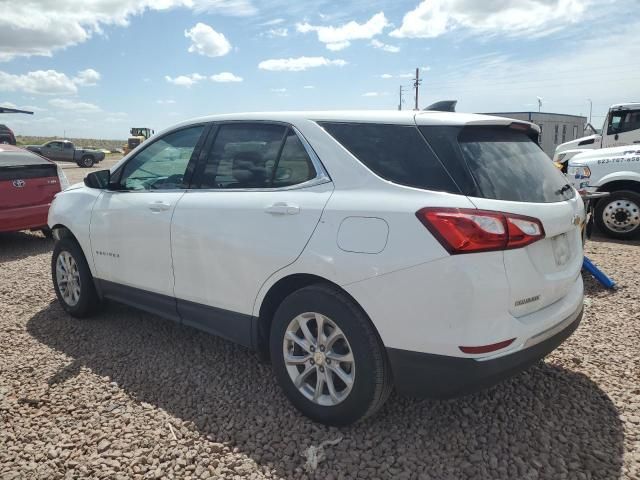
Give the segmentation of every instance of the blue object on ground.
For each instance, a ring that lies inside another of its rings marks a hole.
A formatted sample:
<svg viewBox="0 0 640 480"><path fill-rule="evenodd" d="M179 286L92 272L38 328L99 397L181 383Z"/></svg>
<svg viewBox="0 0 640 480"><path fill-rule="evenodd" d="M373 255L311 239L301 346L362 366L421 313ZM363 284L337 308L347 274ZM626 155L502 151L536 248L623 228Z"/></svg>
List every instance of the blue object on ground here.
<svg viewBox="0 0 640 480"><path fill-rule="evenodd" d="M606 288L611 289L615 288L615 282L613 281L597 267L585 256L583 260L583 268L587 270L592 276Z"/></svg>

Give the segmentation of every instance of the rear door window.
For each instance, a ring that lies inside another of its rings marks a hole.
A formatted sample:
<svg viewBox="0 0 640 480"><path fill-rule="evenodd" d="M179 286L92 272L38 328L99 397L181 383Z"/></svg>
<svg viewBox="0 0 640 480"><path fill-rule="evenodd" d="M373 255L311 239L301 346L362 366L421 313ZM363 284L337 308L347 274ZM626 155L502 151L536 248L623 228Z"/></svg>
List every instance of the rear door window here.
<svg viewBox="0 0 640 480"><path fill-rule="evenodd" d="M235 122L219 125L212 147L193 182L195 188L208 189L258 189L287 187L302 184L315 178L317 173L309 156L302 142L291 128L280 124Z"/></svg>
<svg viewBox="0 0 640 480"><path fill-rule="evenodd" d="M382 178L401 185L430 190L460 193L459 188L424 140L415 126L380 124L320 122L322 127L354 156L372 171Z"/></svg>
<svg viewBox="0 0 640 480"><path fill-rule="evenodd" d="M550 159L526 133L506 127L497 126L451 127L436 127L424 126L419 128L429 143L440 157L446 156L449 162L461 163L466 167L476 183L477 191L468 195L500 200L537 203L557 202L573 198L575 192L568 185L566 179L554 165Z"/></svg>

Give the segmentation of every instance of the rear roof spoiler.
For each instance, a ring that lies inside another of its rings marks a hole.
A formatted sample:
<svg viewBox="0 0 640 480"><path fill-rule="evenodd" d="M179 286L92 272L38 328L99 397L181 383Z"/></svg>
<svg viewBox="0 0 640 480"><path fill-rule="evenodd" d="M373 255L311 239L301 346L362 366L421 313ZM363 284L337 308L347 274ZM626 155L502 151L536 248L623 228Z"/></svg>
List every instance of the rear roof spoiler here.
<svg viewBox="0 0 640 480"><path fill-rule="evenodd" d="M423 110L427 111L451 112L455 112L455 108L457 104L457 100L445 100L439 101L434 103L430 105Z"/></svg>

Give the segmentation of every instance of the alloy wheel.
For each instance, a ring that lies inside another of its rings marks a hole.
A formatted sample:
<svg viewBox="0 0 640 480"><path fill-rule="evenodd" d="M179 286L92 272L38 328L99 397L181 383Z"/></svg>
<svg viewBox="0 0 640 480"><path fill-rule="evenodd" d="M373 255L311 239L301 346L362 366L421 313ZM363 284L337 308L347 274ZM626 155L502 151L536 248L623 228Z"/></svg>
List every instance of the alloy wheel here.
<svg viewBox="0 0 640 480"><path fill-rule="evenodd" d="M316 312L308 312L299 315L292 320L287 327L283 341L283 351L285 366L291 380L300 393L313 402L322 406L334 406L345 400L353 388L356 372L354 356L346 335L329 317Z"/></svg>
<svg viewBox="0 0 640 480"><path fill-rule="evenodd" d="M81 287L80 275L76 261L69 252L63 251L59 254L56 263L56 282L61 295L66 304L72 307L76 305L80 299Z"/></svg>

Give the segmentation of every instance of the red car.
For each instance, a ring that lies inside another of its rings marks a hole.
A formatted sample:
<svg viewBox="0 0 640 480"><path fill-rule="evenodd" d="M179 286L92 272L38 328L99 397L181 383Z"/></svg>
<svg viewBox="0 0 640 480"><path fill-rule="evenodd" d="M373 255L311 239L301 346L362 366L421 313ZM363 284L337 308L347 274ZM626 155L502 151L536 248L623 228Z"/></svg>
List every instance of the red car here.
<svg viewBox="0 0 640 480"><path fill-rule="evenodd" d="M68 185L68 181L60 168L53 162L26 150L7 144L0 144L0 232L6 232L24 230L41 230L48 236L47 218L49 207L55 195Z"/></svg>

